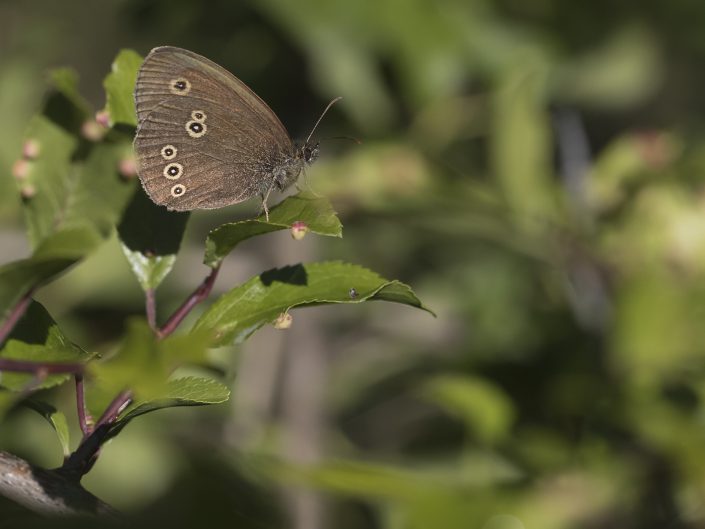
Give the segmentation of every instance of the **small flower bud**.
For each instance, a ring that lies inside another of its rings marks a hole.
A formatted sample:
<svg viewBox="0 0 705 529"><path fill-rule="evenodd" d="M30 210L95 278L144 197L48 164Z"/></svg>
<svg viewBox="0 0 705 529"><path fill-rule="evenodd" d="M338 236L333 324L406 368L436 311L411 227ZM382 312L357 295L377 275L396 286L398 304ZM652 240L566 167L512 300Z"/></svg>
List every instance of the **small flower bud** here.
<svg viewBox="0 0 705 529"><path fill-rule="evenodd" d="M291 233L292 237L296 240L300 240L304 238L309 229L306 223L302 221L295 221L291 226Z"/></svg>
<svg viewBox="0 0 705 529"><path fill-rule="evenodd" d="M81 135L86 139L92 142L98 142L106 135L107 129L94 120L87 120L82 124L81 129Z"/></svg>
<svg viewBox="0 0 705 529"><path fill-rule="evenodd" d="M30 199L36 195L36 188L34 185L30 184L26 184L20 189L20 193L23 199L27 200Z"/></svg>
<svg viewBox="0 0 705 529"><path fill-rule="evenodd" d="M288 312L284 312L279 315L275 321L273 325L275 329L282 330L290 328L292 324L293 320L292 316Z"/></svg>
<svg viewBox="0 0 705 529"><path fill-rule="evenodd" d="M30 167L30 163L25 159L19 159L14 162L12 167L12 171L13 177L19 181L24 180L27 176L29 172Z"/></svg>
<svg viewBox="0 0 705 529"><path fill-rule="evenodd" d="M98 124L106 129L110 127L110 118L109 114L106 110L102 110L95 113L95 120Z"/></svg>
<svg viewBox="0 0 705 529"><path fill-rule="evenodd" d="M129 180L135 177L137 173L136 158L132 155L128 155L123 158L119 160L118 167L118 171L122 178Z"/></svg>
<svg viewBox="0 0 705 529"><path fill-rule="evenodd" d="M37 158L40 151L40 147L39 142L33 139L29 139L24 142L23 147L23 157L27 160L32 160Z"/></svg>

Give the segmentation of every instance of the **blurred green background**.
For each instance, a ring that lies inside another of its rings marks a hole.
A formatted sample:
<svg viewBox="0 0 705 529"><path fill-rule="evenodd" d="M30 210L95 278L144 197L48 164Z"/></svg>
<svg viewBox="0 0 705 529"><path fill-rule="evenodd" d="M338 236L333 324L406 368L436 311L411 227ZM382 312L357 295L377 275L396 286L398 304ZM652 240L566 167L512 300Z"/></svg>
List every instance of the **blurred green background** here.
<svg viewBox="0 0 705 529"><path fill-rule="evenodd" d="M295 241L283 232L248 242L227 260L216 287L217 294L270 267L320 259L346 259L410 284L439 317L387 303L296 311L290 331L263 329L243 346L212 353L233 384L232 402L209 409L168 410L134 422L106 448L83 484L101 498L145 522L187 527L201 521L217 527L337 529L705 528L705 98L705 3L683 0L669 2L525 0L441 0L200 2L181 0L33 0L0 2L0 243L2 263L24 257L28 253L11 166L20 155L24 128L40 104L49 68L69 65L81 75L81 89L98 110L104 105L102 83L119 48L132 48L144 55L154 46L169 44L195 50L231 70L269 103L295 138L304 138L329 99L344 96L318 129L317 137L354 136L363 144L324 139L321 159L307 174L313 189L330 197L344 224L344 238ZM142 294L114 238L82 264L39 292L38 297L73 340L90 350L107 350L123 332L126 316L143 313ZM235 208L194 214L175 270L158 294L160 318L165 318L207 273L201 262L204 234L219 223L257 213L256 201ZM17 411L1 426L0 446L43 466L58 466L62 455L50 427L29 411ZM71 417L72 387L55 392Z"/></svg>

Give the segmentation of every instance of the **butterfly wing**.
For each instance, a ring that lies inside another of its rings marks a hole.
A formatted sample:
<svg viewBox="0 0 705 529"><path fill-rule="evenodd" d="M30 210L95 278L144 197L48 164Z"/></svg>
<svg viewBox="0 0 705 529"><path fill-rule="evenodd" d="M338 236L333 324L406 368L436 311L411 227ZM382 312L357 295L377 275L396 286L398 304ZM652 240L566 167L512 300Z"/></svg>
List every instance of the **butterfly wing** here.
<svg viewBox="0 0 705 529"><path fill-rule="evenodd" d="M280 169L297 167L293 144L286 130L271 109L241 81L213 62L192 52L172 47L159 47L150 52L139 71L135 92L138 126L134 145L138 162L138 174L147 193L154 202L178 211L215 208L233 204L264 193L271 188Z"/></svg>

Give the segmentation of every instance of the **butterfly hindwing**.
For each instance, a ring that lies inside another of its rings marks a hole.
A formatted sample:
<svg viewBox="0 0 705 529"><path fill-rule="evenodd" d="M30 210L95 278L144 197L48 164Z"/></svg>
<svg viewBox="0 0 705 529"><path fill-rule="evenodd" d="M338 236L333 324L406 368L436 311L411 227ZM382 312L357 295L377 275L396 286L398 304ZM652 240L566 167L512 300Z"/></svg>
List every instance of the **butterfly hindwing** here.
<svg viewBox="0 0 705 529"><path fill-rule="evenodd" d="M134 144L138 162L138 173L145 189L152 200L171 209L184 210L221 207L263 194L272 187L275 169L294 158L294 147L288 134L272 111L248 88L228 72L210 61L190 52L176 48L162 47L151 52L140 69L135 92L135 99L138 116L138 128Z"/></svg>

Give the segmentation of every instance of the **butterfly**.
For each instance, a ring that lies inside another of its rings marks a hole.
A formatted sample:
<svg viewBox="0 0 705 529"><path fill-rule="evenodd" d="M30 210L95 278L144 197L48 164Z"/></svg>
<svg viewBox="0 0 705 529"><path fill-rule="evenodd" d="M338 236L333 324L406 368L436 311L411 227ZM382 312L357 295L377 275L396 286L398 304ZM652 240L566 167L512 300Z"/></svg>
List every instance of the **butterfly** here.
<svg viewBox="0 0 705 529"><path fill-rule="evenodd" d="M323 116L339 97L329 103L303 145L295 145L284 126L269 106L239 79L217 64L193 52L176 47L165 46L155 48L147 55L138 72L134 96L138 122L134 145L137 161L137 172L144 189L153 202L176 211L220 208L259 196L268 221L267 199L274 189L285 190L297 180L304 167L314 162L319 154L318 143L311 143L311 137Z"/></svg>

